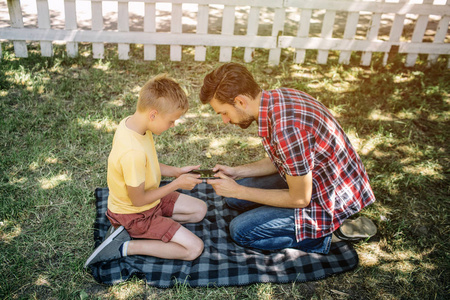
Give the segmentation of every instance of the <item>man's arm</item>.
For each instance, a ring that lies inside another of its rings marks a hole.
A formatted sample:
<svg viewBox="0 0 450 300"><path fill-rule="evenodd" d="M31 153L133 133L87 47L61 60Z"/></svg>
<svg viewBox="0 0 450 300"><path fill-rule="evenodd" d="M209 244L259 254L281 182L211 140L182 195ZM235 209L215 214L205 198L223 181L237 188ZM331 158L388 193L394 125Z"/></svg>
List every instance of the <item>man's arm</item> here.
<svg viewBox="0 0 450 300"><path fill-rule="evenodd" d="M312 192L312 173L310 172L303 176L285 176L290 189L265 189L246 187L239 184L229 177L221 173L217 175L221 178L219 179L208 180L208 183L212 185L218 195L229 197L236 198L274 207L295 208L302 208L308 206L311 200Z"/></svg>
<svg viewBox="0 0 450 300"><path fill-rule="evenodd" d="M224 174L234 179L240 177L244 178L251 177L256 177L270 175L276 173L277 171L276 167L273 164L270 159L266 157L262 160L247 164L235 167L230 167L222 165L217 165L212 169L215 171L220 171Z"/></svg>

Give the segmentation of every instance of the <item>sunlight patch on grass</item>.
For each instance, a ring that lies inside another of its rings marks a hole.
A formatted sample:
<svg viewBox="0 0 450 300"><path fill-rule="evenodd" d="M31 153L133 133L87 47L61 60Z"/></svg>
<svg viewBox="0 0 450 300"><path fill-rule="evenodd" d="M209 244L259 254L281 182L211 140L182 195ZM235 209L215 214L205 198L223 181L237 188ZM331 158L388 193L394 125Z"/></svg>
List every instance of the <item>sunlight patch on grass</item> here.
<svg viewBox="0 0 450 300"><path fill-rule="evenodd" d="M11 228L8 228L10 222L8 221L3 221L1 222L0 223L0 241L7 243L10 243L11 241L22 233L22 229L20 225L18 224L17 224Z"/></svg>
<svg viewBox="0 0 450 300"><path fill-rule="evenodd" d="M108 105L111 106L121 107L125 105L124 104L123 100L119 99L116 100L108 102Z"/></svg>
<svg viewBox="0 0 450 300"><path fill-rule="evenodd" d="M28 178L27 177L23 177L15 178L14 175L12 175L9 180L9 184L12 185L21 185L25 184L28 180Z"/></svg>
<svg viewBox="0 0 450 300"><path fill-rule="evenodd" d="M371 267L376 266L386 272L390 272L393 270L399 271L405 273L410 273L414 271L418 268L418 264L419 262L421 269L425 264L428 270L433 270L437 267L433 264L423 262L425 258L430 254L426 252L419 253L411 250L403 250L401 251L389 252L383 249L382 243L368 243L363 246L364 250L359 252L360 265Z"/></svg>
<svg viewBox="0 0 450 300"><path fill-rule="evenodd" d="M293 71L291 74L292 77L294 78L298 78L312 80L317 80L321 75L309 73L310 72L305 72L302 70L298 70L300 71Z"/></svg>
<svg viewBox="0 0 450 300"><path fill-rule="evenodd" d="M57 158L49 156L43 160L44 162L45 163L41 163L38 161L43 161L40 159L31 163L30 164L28 168L31 171L36 171L40 168L44 166L45 164L49 165L53 165L60 164L61 162L61 160Z"/></svg>
<svg viewBox="0 0 450 300"><path fill-rule="evenodd" d="M42 275L39 275L34 284L38 286L46 286L50 287L50 284L48 280L47 276L45 276L41 274Z"/></svg>
<svg viewBox="0 0 450 300"><path fill-rule="evenodd" d="M210 152L214 155L224 155L224 154L229 152L227 145L236 143L235 142L236 138L235 136L229 136L227 137L215 138L211 140L210 144L209 145ZM241 141L237 142L239 148L245 148L249 146L253 146L252 147L261 145L260 144L260 139L255 137L247 137L244 142Z"/></svg>
<svg viewBox="0 0 450 300"><path fill-rule="evenodd" d="M215 114L207 112L202 112L196 113L191 112L187 113L180 118L180 120L185 119L203 118L210 118L215 116Z"/></svg>
<svg viewBox="0 0 450 300"><path fill-rule="evenodd" d="M403 167L404 172L416 175L424 176L428 177L432 179L443 180L445 179L443 167L440 164L427 161L414 165L410 165L406 166Z"/></svg>
<svg viewBox="0 0 450 300"><path fill-rule="evenodd" d="M408 76L408 75L404 73L394 76L393 79L394 83L401 83L412 82L410 81L414 80L414 76Z"/></svg>
<svg viewBox="0 0 450 300"><path fill-rule="evenodd" d="M274 299L271 297L275 296L274 293L274 285L264 283L266 284L263 284L259 285L257 293L258 297L258 299Z"/></svg>
<svg viewBox="0 0 450 300"><path fill-rule="evenodd" d="M142 281L137 280L133 280L128 282L116 285L111 288L111 292L110 294L114 297L112 298L120 300L125 299L136 299L140 297L145 294L145 285L142 284Z"/></svg>
<svg viewBox="0 0 450 300"><path fill-rule="evenodd" d="M21 72L5 72L6 78L8 78L8 81L13 84L26 86L32 83L31 78L31 74L22 69Z"/></svg>
<svg viewBox="0 0 450 300"><path fill-rule="evenodd" d="M350 84L350 82L344 81L343 82L339 82L329 83L325 85L325 89L326 87L328 91L339 93L347 92L352 90L353 85Z"/></svg>
<svg viewBox="0 0 450 300"><path fill-rule="evenodd" d="M355 148L358 153L365 155L372 152L376 149L378 145L382 143L382 141L376 135L376 137L365 140L360 138L357 131L353 130L348 130L346 133L352 144Z"/></svg>
<svg viewBox="0 0 450 300"><path fill-rule="evenodd" d="M367 247L365 247L365 251L359 253L359 258L361 267L362 266L374 266L378 264L379 262L379 245L377 244L371 244Z"/></svg>
<svg viewBox="0 0 450 300"><path fill-rule="evenodd" d="M93 68L100 70L105 71L109 70L111 67L111 63L106 61L101 60L97 60L97 61L93 66Z"/></svg>
<svg viewBox="0 0 450 300"><path fill-rule="evenodd" d="M417 118L417 116L416 112L410 111L402 111L398 113L397 112L396 116L401 119L413 120Z"/></svg>
<svg viewBox="0 0 450 300"><path fill-rule="evenodd" d="M94 121L78 118L77 123L82 126L90 126L98 130L102 130L108 132L113 132L117 129L118 125L116 122L109 119L96 120Z"/></svg>
<svg viewBox="0 0 450 300"><path fill-rule="evenodd" d="M392 121L395 119L389 113L383 112L382 111L378 109L375 109L370 113L369 118L370 119L378 121Z"/></svg>
<svg viewBox="0 0 450 300"><path fill-rule="evenodd" d="M360 138L358 133L355 129L351 129L346 132L352 144L355 148L359 154L366 155L371 153L378 157L386 156L386 152L378 150L381 146L386 145L391 145L396 144L397 140L392 136L385 136L382 132L378 132L371 136L365 139Z"/></svg>
<svg viewBox="0 0 450 300"><path fill-rule="evenodd" d="M39 180L40 185L41 183L41 188L45 190L52 189L56 187L60 184L67 181L71 180L71 177L66 174L58 174L60 175L53 176L49 178L43 178Z"/></svg>

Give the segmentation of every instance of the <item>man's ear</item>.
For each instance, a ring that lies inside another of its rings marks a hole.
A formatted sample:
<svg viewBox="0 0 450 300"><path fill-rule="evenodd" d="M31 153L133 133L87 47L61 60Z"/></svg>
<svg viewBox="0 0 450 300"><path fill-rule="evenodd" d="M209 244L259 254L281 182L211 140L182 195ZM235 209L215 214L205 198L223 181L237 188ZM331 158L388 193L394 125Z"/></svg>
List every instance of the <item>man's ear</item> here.
<svg viewBox="0 0 450 300"><path fill-rule="evenodd" d="M248 104L248 98L246 96L242 95L239 95L234 98L234 102L235 106L237 106L243 109L246 109Z"/></svg>
<svg viewBox="0 0 450 300"><path fill-rule="evenodd" d="M158 111L154 109L153 109L148 112L148 116L151 121L153 121L158 113Z"/></svg>

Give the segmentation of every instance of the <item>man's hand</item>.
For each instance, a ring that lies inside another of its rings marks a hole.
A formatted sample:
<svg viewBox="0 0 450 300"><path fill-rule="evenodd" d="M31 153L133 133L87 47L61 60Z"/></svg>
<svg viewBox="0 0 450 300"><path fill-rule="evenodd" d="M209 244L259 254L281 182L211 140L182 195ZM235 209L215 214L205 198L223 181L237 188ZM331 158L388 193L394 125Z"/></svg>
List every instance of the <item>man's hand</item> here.
<svg viewBox="0 0 450 300"><path fill-rule="evenodd" d="M225 197L231 197L236 198L239 193L238 191L240 186L235 180L221 172L218 172L213 176L218 178L216 179L208 179L207 182L209 184L213 187L217 195L219 195Z"/></svg>
<svg viewBox="0 0 450 300"><path fill-rule="evenodd" d="M216 165L213 169L214 172L219 172L233 179L236 179L238 176L235 168L223 165L217 164Z"/></svg>

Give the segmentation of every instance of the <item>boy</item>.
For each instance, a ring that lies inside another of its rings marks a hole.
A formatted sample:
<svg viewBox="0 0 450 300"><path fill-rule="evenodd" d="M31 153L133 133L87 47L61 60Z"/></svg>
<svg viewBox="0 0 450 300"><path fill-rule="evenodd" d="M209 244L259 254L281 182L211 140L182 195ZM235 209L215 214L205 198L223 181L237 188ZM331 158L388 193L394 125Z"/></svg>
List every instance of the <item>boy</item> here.
<svg viewBox="0 0 450 300"><path fill-rule="evenodd" d="M201 182L198 175L186 174L200 166L173 167L158 162L152 134L159 135L173 126L176 120L188 110L188 101L186 95L176 82L163 74L148 81L141 90L135 113L121 121L115 134L111 152L109 156L107 178L109 190L107 217L115 229L86 261L85 267L95 262L115 259L130 255L146 255L169 259L194 260L203 252L203 243L201 239L180 224L200 222L205 216L207 209L205 202L193 197L176 192L177 189L191 189ZM167 185L160 187L161 176L178 177Z"/></svg>

